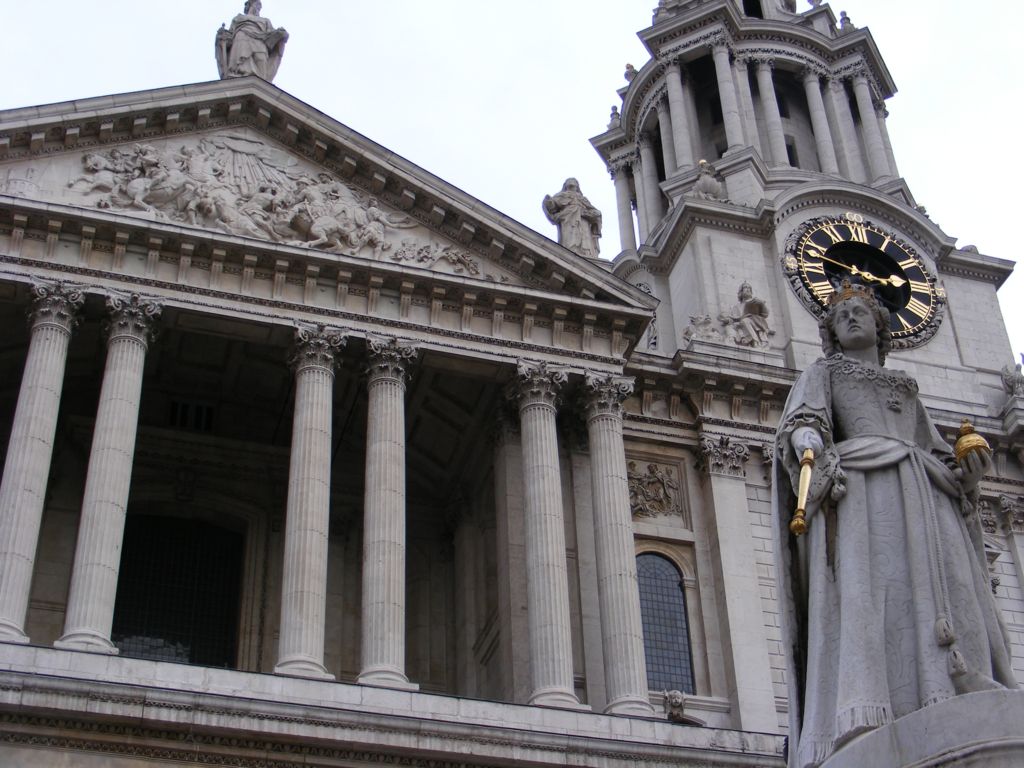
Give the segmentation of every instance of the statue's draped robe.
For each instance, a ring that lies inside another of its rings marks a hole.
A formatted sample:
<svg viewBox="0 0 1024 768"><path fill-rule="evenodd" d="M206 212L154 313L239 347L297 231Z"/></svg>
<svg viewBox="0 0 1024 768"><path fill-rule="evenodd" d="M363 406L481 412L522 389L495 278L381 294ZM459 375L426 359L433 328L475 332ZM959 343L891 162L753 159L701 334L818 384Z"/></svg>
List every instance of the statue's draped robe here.
<svg viewBox="0 0 1024 768"><path fill-rule="evenodd" d="M229 76L256 75L268 81L272 81L279 67L285 43L280 30L275 30L268 19L253 15L239 14L233 19L229 33L230 37L226 71Z"/></svg>
<svg viewBox="0 0 1024 768"><path fill-rule="evenodd" d="M990 588L978 515L953 475L951 451L938 435L917 396L917 383L906 374L865 365L838 354L813 364L797 381L787 402L777 438L773 497L783 634L790 702L790 766L816 766L851 736L960 693L1016 685L1010 663L1009 647ZM798 539L788 533L800 463L791 443L792 432L800 426L815 427L826 445L814 471L811 496L825 497L818 508L810 507L808 534Z"/></svg>

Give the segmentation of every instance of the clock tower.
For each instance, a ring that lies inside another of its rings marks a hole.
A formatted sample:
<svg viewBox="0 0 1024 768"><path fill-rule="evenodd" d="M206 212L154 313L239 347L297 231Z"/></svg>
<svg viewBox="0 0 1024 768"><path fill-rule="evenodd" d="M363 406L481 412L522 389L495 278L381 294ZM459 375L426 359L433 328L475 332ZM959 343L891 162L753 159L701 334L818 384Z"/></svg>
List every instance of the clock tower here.
<svg viewBox="0 0 1024 768"><path fill-rule="evenodd" d="M651 59L629 65L606 131L591 139L615 183L620 239L614 273L659 299L655 320L626 367L637 379L643 404L638 417L656 418L660 391L692 407L693 432L685 436L705 458L693 528L705 537L710 554L704 574L719 606L716 630L733 640L723 646L722 676L729 683L734 725L750 730L785 728L786 696L767 500L772 479L748 466L759 458L770 468L783 404L797 375L822 355L818 321L835 287L848 278L872 287L889 314L894 349L887 365L914 376L937 428L952 445L962 417L970 418L992 441L995 467L982 485L985 544L993 579L1003 579L996 597L1004 611L1021 611L1016 585L1024 581L1024 537L1014 512L1023 486L1024 400L1015 393L1011 350L995 293L1012 271L1012 262L962 247L929 218L901 176L886 127L886 105L897 87L870 33L820 1L801 12L786 0L659 0L650 26L638 33ZM627 453L640 451L645 431L639 423L627 432ZM1024 647L1013 649L1020 669Z"/></svg>

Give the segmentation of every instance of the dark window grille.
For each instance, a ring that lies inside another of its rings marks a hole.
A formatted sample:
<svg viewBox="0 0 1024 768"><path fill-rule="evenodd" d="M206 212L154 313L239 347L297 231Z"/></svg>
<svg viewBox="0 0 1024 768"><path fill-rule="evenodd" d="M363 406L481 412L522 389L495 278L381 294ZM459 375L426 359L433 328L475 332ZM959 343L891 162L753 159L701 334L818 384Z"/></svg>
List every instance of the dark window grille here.
<svg viewBox="0 0 1024 768"><path fill-rule="evenodd" d="M242 534L193 519L129 514L126 524L111 639L125 656L220 667L234 667L236 663L243 543Z"/></svg>
<svg viewBox="0 0 1024 768"><path fill-rule="evenodd" d="M637 565L648 682L649 689L653 691L679 690L689 694L695 693L685 594L681 573L673 563L661 555L647 553L637 556Z"/></svg>

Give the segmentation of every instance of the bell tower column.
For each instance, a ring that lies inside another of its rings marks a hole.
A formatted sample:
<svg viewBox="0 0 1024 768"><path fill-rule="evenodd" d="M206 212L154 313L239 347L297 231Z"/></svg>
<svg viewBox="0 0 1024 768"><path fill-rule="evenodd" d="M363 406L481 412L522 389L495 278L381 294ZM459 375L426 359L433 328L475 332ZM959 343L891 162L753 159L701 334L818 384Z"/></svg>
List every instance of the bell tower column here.
<svg viewBox="0 0 1024 768"><path fill-rule="evenodd" d="M771 157L771 165L788 167L789 163L782 123L772 75L774 64L770 59L758 59L756 69L756 73L761 104L767 127L768 141Z"/></svg>
<svg viewBox="0 0 1024 768"><path fill-rule="evenodd" d="M732 71L729 46L725 39L722 35L712 43L713 58L714 62L728 149L737 148L743 146L743 134Z"/></svg>
<svg viewBox="0 0 1024 768"><path fill-rule="evenodd" d="M334 369L337 352L347 341L339 330L321 328L296 328L292 363L295 374L295 396L287 502L278 661L274 671L278 673L333 680L324 665L324 653L330 497Z"/></svg>
<svg viewBox="0 0 1024 768"><path fill-rule="evenodd" d="M865 183L867 179L845 86L841 78L829 78L827 82L828 101L831 106L838 130L832 134L837 140L839 151L839 165L842 170L844 163L847 178L858 183Z"/></svg>
<svg viewBox="0 0 1024 768"><path fill-rule="evenodd" d="M612 165L610 171L615 188L620 239L620 250L625 251L635 251L637 247L636 237L634 227L628 170L630 165L624 160L620 160Z"/></svg>
<svg viewBox="0 0 1024 768"><path fill-rule="evenodd" d="M669 106L664 98L659 100L656 106L660 133L662 153L667 176L672 174L678 169L674 143L674 126L670 116Z"/></svg>
<svg viewBox="0 0 1024 768"><path fill-rule="evenodd" d="M26 644L29 640L24 630L32 578L50 468L69 343L84 297L79 289L62 284L39 284L32 286L33 301L30 314L31 335L0 488L0 605L0 640Z"/></svg>
<svg viewBox="0 0 1024 768"><path fill-rule="evenodd" d="M852 79L853 89L856 100L868 155L868 163L871 181L875 181L889 176L888 160L879 126L874 104L871 93L866 70L862 69L855 73Z"/></svg>
<svg viewBox="0 0 1024 768"><path fill-rule="evenodd" d="M107 297L107 307L110 313L106 360L89 460L63 636L55 643L56 647L114 654L118 652L110 637L112 628L121 552L134 455L145 358L162 306L135 294L130 297L112 294Z"/></svg>
<svg viewBox="0 0 1024 768"><path fill-rule="evenodd" d="M801 75L809 108L811 122L820 166L823 173L838 175L839 171L831 134L820 88L820 77L818 72L810 68L806 68Z"/></svg>
<svg viewBox="0 0 1024 768"><path fill-rule="evenodd" d="M737 56L734 63L734 76L739 98L747 144L755 148L763 157L764 153L757 125L749 76L749 57Z"/></svg>
<svg viewBox="0 0 1024 768"><path fill-rule="evenodd" d="M531 678L531 692L528 703L559 707L580 708L574 688L568 580L562 500L561 476L557 444L556 403L560 390L567 380L567 374L562 369L549 369L546 364L521 361L518 366L517 377L510 394L518 402L522 445L528 628Z"/></svg>
<svg viewBox="0 0 1024 768"><path fill-rule="evenodd" d="M362 599L362 635L360 683L403 688L416 688L405 675L406 486L405 403L406 379L418 355L415 347L404 345L393 339L368 339L369 355L367 390L368 401L363 544Z"/></svg>
<svg viewBox="0 0 1024 768"><path fill-rule="evenodd" d="M664 214L664 209L662 203L662 194L658 183L657 164L651 140L649 136L645 134L640 137L639 143L641 162L642 181L644 189L643 201L645 205L647 228L648 232L653 231Z"/></svg>
<svg viewBox="0 0 1024 768"><path fill-rule="evenodd" d="M681 170L687 170L692 168L694 164L690 135L692 130L688 117L685 102L685 85L683 81L681 67L678 61L673 60L666 66L666 84L669 110L672 128L672 137L677 168Z"/></svg>

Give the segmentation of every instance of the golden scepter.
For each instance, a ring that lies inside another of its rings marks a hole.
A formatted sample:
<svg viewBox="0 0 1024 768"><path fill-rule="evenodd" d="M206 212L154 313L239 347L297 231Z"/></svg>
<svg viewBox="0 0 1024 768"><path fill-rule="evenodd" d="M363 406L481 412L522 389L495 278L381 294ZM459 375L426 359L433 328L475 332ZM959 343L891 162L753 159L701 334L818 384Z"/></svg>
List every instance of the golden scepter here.
<svg viewBox="0 0 1024 768"><path fill-rule="evenodd" d="M800 463L801 468L799 478L797 507L789 525L790 532L796 536L804 535L808 529L805 513L814 462L814 451L808 447L803 453Z"/></svg>

